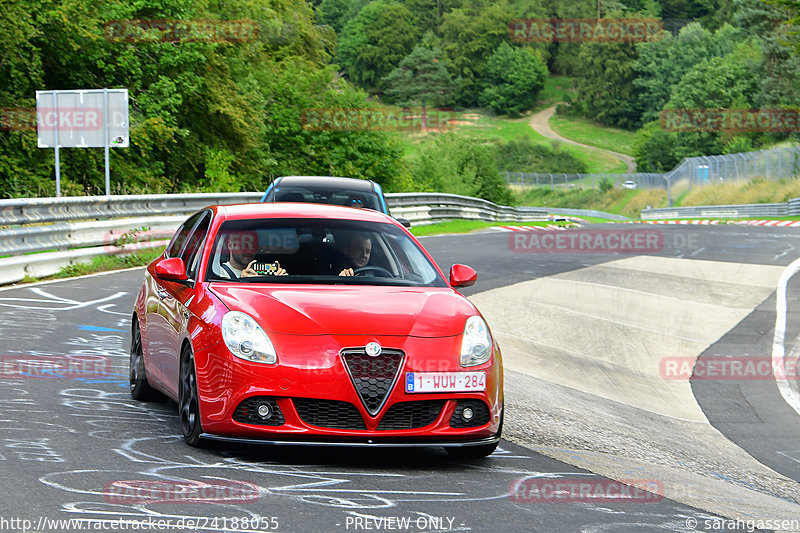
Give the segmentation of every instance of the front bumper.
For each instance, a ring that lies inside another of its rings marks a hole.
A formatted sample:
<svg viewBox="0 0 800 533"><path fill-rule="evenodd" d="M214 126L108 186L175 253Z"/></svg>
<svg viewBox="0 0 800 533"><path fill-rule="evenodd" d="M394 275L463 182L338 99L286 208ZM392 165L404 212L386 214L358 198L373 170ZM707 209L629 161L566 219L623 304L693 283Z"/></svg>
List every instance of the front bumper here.
<svg viewBox="0 0 800 533"><path fill-rule="evenodd" d="M279 355L278 365L262 365L239 360L230 355L221 343L195 353L202 428L210 439L234 438L276 444L374 446L465 446L491 443L498 432L502 411L502 363L499 350L495 345L493 356L488 363L467 370L486 372L486 389L478 392L407 393L404 385L406 372L464 372L456 356L445 357L437 354L457 354L460 347L460 337L431 338L354 336L343 338L331 336L309 338L270 334L271 339ZM403 352L405 357L398 371L398 376L379 411L371 414L364 405L342 360L342 352L356 346L365 346L370 340ZM296 400L348 403L363 426L346 428L312 424L297 409ZM388 430L380 425L394 405L414 402L442 402L440 413L423 426ZM234 412L245 400L264 397L275 403L283 417L278 425L260 425L234 420ZM462 401L481 401L488 410L488 421L477 426L463 427L451 425L451 420Z"/></svg>
<svg viewBox="0 0 800 533"><path fill-rule="evenodd" d="M355 440L332 439L316 440L293 440L267 439L255 437L242 437L202 433L199 438L230 443L299 446L334 446L368 448L399 448L422 447L443 447L458 448L488 445L499 442L501 437L497 436L481 439L458 441L439 441L433 440L429 441L411 440L385 440L380 438Z"/></svg>

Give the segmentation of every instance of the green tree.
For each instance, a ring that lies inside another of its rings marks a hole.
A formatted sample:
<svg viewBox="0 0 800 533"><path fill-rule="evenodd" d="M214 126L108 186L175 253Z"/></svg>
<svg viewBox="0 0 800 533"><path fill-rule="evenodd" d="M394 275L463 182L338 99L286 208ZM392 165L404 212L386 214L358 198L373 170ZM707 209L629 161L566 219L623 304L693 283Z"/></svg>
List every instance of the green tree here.
<svg viewBox="0 0 800 533"><path fill-rule="evenodd" d="M595 43L587 42L581 44L578 60L583 74L577 80L574 105L578 113L604 124L626 128L633 128L638 122L639 114L636 109L634 80L636 76L634 68L636 57L636 51L633 43L623 42L605 42Z"/></svg>
<svg viewBox="0 0 800 533"><path fill-rule="evenodd" d="M269 69L259 74L258 82L265 94L271 96L263 102L262 115L264 119L266 149L274 158L263 170L263 175L308 174L335 175L374 179L390 190L397 189L405 174L401 148L388 132L369 130L337 131L331 129L316 129L305 127L303 118L309 110L352 109L368 109L376 104L369 101L365 92L336 77L334 68L319 69L312 63L300 58L288 60L272 64Z"/></svg>
<svg viewBox="0 0 800 533"><path fill-rule="evenodd" d="M414 24L423 32L436 32L442 21L443 15L458 6L462 5L462 0L400 0L409 10L414 16Z"/></svg>
<svg viewBox="0 0 800 533"><path fill-rule="evenodd" d="M496 167L493 147L477 140L468 138L451 133L447 133L436 137L433 142L422 145L410 163L410 172L423 189L483 198L502 205L509 205L513 200L511 193Z"/></svg>
<svg viewBox="0 0 800 533"><path fill-rule="evenodd" d="M682 160L678 154L680 141L676 132L664 131L656 120L648 123L636 132L633 147L633 154L636 160L637 172L665 172L675 167Z"/></svg>
<svg viewBox="0 0 800 533"><path fill-rule="evenodd" d="M679 83L675 85L665 109L692 110L715 109L750 109L758 92L757 66L761 63L758 42L748 41L738 45L734 51L723 57L714 57L700 62L682 77ZM685 157L723 153L735 147L752 146L758 135L754 133L739 133L724 131L664 131L657 121L647 123L638 133L634 145L637 168L646 172L663 171L673 167Z"/></svg>
<svg viewBox="0 0 800 533"><path fill-rule="evenodd" d="M698 23L690 23L682 28L676 38L670 32L664 32L661 38L650 42L642 43L637 46L637 57L634 67L636 74L633 85L636 89L636 98L641 114L641 122L648 122L656 119L661 110L668 101L672 89L688 71L701 61L713 57L718 57L730 52L728 43L742 42L744 36L741 31L728 26L713 34Z"/></svg>
<svg viewBox="0 0 800 533"><path fill-rule="evenodd" d="M460 7L452 10L444 15L438 32L441 37L441 47L448 60L453 77L461 80L458 101L461 105L474 106L478 103L479 94L483 88L482 81L485 76L487 63L493 52L503 43L507 43L509 36L509 22L515 18L516 11L504 0L497 2L489 0L473 0Z"/></svg>
<svg viewBox="0 0 800 533"><path fill-rule="evenodd" d="M368 0L322 0L318 7L318 11L320 22L331 26L337 34L340 34L345 25L370 1Z"/></svg>
<svg viewBox="0 0 800 533"><path fill-rule="evenodd" d="M6 5L0 28L0 108L35 107L34 92L41 89L125 87L130 90L131 148L111 150L112 190L116 192L169 192L199 190L262 190L270 175L290 170L372 177L387 184L408 179L396 144L386 132L319 132L303 130L302 117L304 109L328 106L367 106L367 95L338 78L335 68L327 65L335 36L329 27L315 26L313 9L302 0L264 3L260 0L230 0L223 2L193 2L189 0L147 0L133 3L122 0L94 3L87 0L40 0ZM35 131L9 131L0 136L0 197L53 195L53 151L37 149ZM160 19L207 21L252 19L259 31L238 42L205 39L164 42L156 32L116 35L108 21L153 20ZM62 188L65 194L100 193L103 189L103 150L72 149L61 151Z"/></svg>
<svg viewBox="0 0 800 533"><path fill-rule="evenodd" d="M337 48L337 58L350 80L363 88L370 89L379 89L381 79L394 69L406 55L410 52L420 36L419 30L412 23L413 15L406 7L399 3L378 1L368 4L351 20L343 28Z"/></svg>
<svg viewBox="0 0 800 533"><path fill-rule="evenodd" d="M800 106L800 55L794 53L790 43L792 38L791 27L785 24L788 14L785 7L756 0L736 0L737 11L736 20L745 31L760 43L761 55L763 59L757 71L759 82L758 93L755 98L755 104L760 107L769 108L792 107L796 108ZM787 138L786 133L772 133L764 136L768 143Z"/></svg>
<svg viewBox="0 0 800 533"><path fill-rule="evenodd" d="M427 127L427 105L440 106L451 102L455 86L441 57L441 51L436 48L428 48L422 45L417 45L383 81L386 88L385 95L388 101L404 106L412 106L421 105L423 109L423 128Z"/></svg>
<svg viewBox="0 0 800 533"><path fill-rule="evenodd" d="M480 104L500 113L508 114L513 117L519 116L521 112L530 109L535 102L537 94L543 88L547 73L547 68L539 53L529 48L513 48L507 43L503 43L492 55L487 63L486 76L482 79L484 87L479 99Z"/></svg>

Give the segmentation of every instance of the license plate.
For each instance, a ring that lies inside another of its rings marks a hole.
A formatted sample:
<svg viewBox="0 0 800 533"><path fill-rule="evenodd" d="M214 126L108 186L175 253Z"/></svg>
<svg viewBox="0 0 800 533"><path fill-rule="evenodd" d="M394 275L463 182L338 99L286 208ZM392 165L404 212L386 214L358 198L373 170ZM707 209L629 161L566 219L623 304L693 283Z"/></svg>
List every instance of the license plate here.
<svg viewBox="0 0 800 533"><path fill-rule="evenodd" d="M484 391L486 387L486 379L485 372L453 372L431 373L414 373L410 372L406 374L406 393L454 392Z"/></svg>

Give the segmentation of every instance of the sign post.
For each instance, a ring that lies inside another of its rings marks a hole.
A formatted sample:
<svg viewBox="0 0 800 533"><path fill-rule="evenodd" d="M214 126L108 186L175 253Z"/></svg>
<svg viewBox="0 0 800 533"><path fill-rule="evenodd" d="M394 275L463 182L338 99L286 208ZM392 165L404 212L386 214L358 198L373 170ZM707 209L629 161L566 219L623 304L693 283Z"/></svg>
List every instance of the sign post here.
<svg viewBox="0 0 800 533"><path fill-rule="evenodd" d="M63 147L89 148L94 147L103 147L105 158L105 193L110 196L110 176L109 147L126 148L129 144L128 89L90 89L88 90L57 90L36 92L37 108L37 141L40 148L54 148L55 154L56 195L60 197L60 170L59 149Z"/></svg>

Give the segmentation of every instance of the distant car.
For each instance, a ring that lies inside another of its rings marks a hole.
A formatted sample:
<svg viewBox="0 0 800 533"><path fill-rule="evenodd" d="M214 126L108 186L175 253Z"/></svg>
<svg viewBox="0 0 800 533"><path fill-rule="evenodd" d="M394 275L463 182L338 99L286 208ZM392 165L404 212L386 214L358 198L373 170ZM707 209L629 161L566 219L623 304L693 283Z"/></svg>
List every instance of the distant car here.
<svg viewBox="0 0 800 533"><path fill-rule="evenodd" d="M458 458L483 457L493 453L501 436L503 416L503 374L501 352L479 310L457 290L475 283L477 272L465 265L453 265L447 278L418 241L394 219L376 211L327 205L275 203L267 205L250 204L207 207L186 219L162 255L148 266L133 310L130 358L130 392L135 400L158 399L158 391L177 402L182 435L189 445L199 445L204 439L351 446L442 446Z"/></svg>
<svg viewBox="0 0 800 533"><path fill-rule="evenodd" d="M637 183L631 180L628 180L623 183L623 188L630 189L637 189L638 187Z"/></svg>
<svg viewBox="0 0 800 533"><path fill-rule="evenodd" d="M300 202L330 204L351 207L372 209L391 216L384 194L379 184L371 180L338 177L320 176L284 176L276 179L271 183L262 197L260 202ZM403 218L395 218L406 227L411 227L411 222Z"/></svg>

